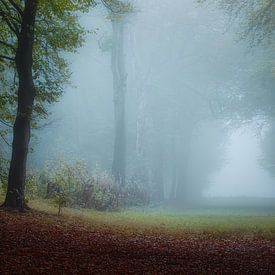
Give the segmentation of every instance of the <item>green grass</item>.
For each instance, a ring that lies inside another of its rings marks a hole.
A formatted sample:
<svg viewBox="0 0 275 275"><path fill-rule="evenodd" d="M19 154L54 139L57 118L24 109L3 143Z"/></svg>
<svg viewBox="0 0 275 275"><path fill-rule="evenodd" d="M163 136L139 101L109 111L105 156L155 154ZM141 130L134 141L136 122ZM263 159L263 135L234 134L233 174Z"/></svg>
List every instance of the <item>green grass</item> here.
<svg viewBox="0 0 275 275"><path fill-rule="evenodd" d="M259 213L258 208L254 211L241 209L239 211L227 209L187 209L176 212L158 208L150 211L145 211L141 209L129 210L123 210L119 212L101 212L93 210L64 208L59 219L69 223L80 223L86 225L92 230L98 230L117 234L136 235L168 235L180 237L189 236L198 238L211 237L230 237L275 239L275 215L268 213L267 215ZM29 206L34 210L52 215L56 218L57 214L57 208L45 200L34 200L29 202ZM0 202L4 199L1 196Z"/></svg>
<svg viewBox="0 0 275 275"><path fill-rule="evenodd" d="M169 212L162 210L159 211L145 212L141 210L125 210L118 212L102 212L91 210L84 210L68 208L64 208L60 218L73 223L83 223L91 228L91 230L99 230L114 233L133 235L138 235L142 234L151 235L163 235L161 234L176 236L211 237L229 237L256 238L275 239L275 216L252 216L229 214L227 210L226 215L222 215L222 210L217 214L211 215L210 211L206 211L207 215L197 210L195 212L191 210L175 213ZM54 215L58 212L56 208L45 201L37 200L29 203L32 208L38 211L45 212Z"/></svg>

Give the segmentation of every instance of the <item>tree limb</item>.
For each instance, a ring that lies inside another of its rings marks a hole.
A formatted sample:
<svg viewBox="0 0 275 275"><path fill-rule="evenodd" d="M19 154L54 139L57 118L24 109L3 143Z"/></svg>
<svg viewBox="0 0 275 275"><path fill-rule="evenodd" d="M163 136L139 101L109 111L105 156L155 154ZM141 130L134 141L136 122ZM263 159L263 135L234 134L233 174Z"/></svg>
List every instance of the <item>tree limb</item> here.
<svg viewBox="0 0 275 275"><path fill-rule="evenodd" d="M15 58L9 57L10 56L0 55L0 59L5 59L11 61L15 61Z"/></svg>
<svg viewBox="0 0 275 275"><path fill-rule="evenodd" d="M125 13L123 9L126 6L125 3L124 3L119 0L112 0L114 1L106 0L101 0L101 1L103 4L111 13L116 14L121 14Z"/></svg>
<svg viewBox="0 0 275 275"><path fill-rule="evenodd" d="M5 1L1 0L0 1L5 8L6 9L5 11L2 7L0 10L0 15L2 18L6 23L11 30L15 33L18 38L19 34L19 30L17 25L12 22L11 22L9 18L11 18L19 23L20 23L20 21L12 16L11 11L10 13L10 8Z"/></svg>
<svg viewBox="0 0 275 275"><path fill-rule="evenodd" d="M12 0L8 0L9 2L21 16L23 15L23 11L18 4L17 4Z"/></svg>
<svg viewBox="0 0 275 275"><path fill-rule="evenodd" d="M0 136L6 144L7 145L10 147L11 147L11 145L7 140L4 135L0 132Z"/></svg>
<svg viewBox="0 0 275 275"><path fill-rule="evenodd" d="M1 44L11 49L15 52L16 50L14 46L5 42L0 40L0 44Z"/></svg>
<svg viewBox="0 0 275 275"><path fill-rule="evenodd" d="M5 121L1 119L0 118L0 123L1 123L6 126L12 128L14 127Z"/></svg>

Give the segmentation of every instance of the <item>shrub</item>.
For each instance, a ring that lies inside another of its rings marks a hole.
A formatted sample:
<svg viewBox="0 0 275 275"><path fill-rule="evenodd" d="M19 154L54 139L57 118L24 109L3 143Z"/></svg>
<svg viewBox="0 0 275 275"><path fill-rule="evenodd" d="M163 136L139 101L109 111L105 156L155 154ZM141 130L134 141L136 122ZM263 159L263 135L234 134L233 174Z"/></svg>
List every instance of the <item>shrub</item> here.
<svg viewBox="0 0 275 275"><path fill-rule="evenodd" d="M72 206L80 205L81 201L79 195L86 183L89 179L88 174L86 167L84 163L80 161L76 161L71 163L67 163L59 160L59 161L50 167L48 163L48 173L47 194L47 198L51 198L58 207L58 213L60 214L62 208L67 205Z"/></svg>
<svg viewBox="0 0 275 275"><path fill-rule="evenodd" d="M144 205L149 203L149 197L144 187L132 180L123 187L119 186L108 172L103 170L97 165L95 169L90 173L83 161L72 161L69 163L60 159L56 161L47 163L42 173L38 173L33 170L28 175L26 187L26 193L27 199L33 199L39 197L50 199L58 208L58 213L60 214L63 207L67 206L91 208L101 211L111 211L120 209L121 207L138 206Z"/></svg>
<svg viewBox="0 0 275 275"><path fill-rule="evenodd" d="M25 192L25 198L27 202L30 200L39 198L39 197L43 198L45 196L46 190L46 181L45 183L43 172L41 173L40 174L37 170L31 169L27 174Z"/></svg>
<svg viewBox="0 0 275 275"><path fill-rule="evenodd" d="M115 182L114 178L105 171L100 169L101 168L97 165L91 176L89 181L83 187L81 196L82 206L86 208L91 208L102 211L109 210L117 210L121 205L121 196L120 192L119 187Z"/></svg>

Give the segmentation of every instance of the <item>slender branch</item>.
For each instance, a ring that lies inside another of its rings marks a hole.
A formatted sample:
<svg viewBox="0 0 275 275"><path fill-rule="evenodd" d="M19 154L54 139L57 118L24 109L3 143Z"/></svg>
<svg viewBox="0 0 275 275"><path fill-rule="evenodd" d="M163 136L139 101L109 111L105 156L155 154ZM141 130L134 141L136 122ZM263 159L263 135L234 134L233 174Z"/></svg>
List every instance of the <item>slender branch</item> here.
<svg viewBox="0 0 275 275"><path fill-rule="evenodd" d="M18 23L20 24L20 20L12 16L11 11L10 13L10 8L5 1L1 0L0 1L5 8L6 10L5 12L3 8L0 9L0 15L2 18L6 23L11 30L15 33L18 38L19 34L19 30L17 25L10 21L10 18L14 20Z"/></svg>
<svg viewBox="0 0 275 275"><path fill-rule="evenodd" d="M16 10L21 16L23 15L23 11L18 4L17 4L12 0L8 0L9 2Z"/></svg>
<svg viewBox="0 0 275 275"><path fill-rule="evenodd" d="M11 61L15 61L15 58L9 57L10 56L0 55L0 59L5 59Z"/></svg>
<svg viewBox="0 0 275 275"><path fill-rule="evenodd" d="M0 1L5 8L6 8L6 12L5 13L2 9L3 13L8 14L8 18L12 18L14 20L18 23L20 24L21 23L19 19L13 16L11 12L11 7L7 4L5 0L0 0ZM17 8L16 10L15 8L15 13L18 14ZM18 28L16 27L18 26L14 25L15 28ZM14 2L11 0L12 1L8 0L10 3L11 1ZM19 15L22 15L20 12ZM15 2L14 4L16 5Z"/></svg>
<svg viewBox="0 0 275 275"><path fill-rule="evenodd" d="M15 47L12 45L0 40L0 44L1 44L13 50L14 51L16 51Z"/></svg>
<svg viewBox="0 0 275 275"><path fill-rule="evenodd" d="M108 9L112 11L111 12L115 13L113 12L115 12L112 7L112 5L105 0L102 0L103 5Z"/></svg>
<svg viewBox="0 0 275 275"><path fill-rule="evenodd" d="M15 25L11 23L4 12L0 11L0 15L2 18L6 23L12 32L14 32L14 33L18 38L19 36L19 32L18 28L14 26Z"/></svg>
<svg viewBox="0 0 275 275"><path fill-rule="evenodd" d="M0 132L0 136L6 144L10 147L11 147L11 145L7 140L4 135Z"/></svg>
<svg viewBox="0 0 275 275"><path fill-rule="evenodd" d="M8 127L13 128L13 126L1 119L0 118L0 123L1 123Z"/></svg>
<svg viewBox="0 0 275 275"><path fill-rule="evenodd" d="M111 13L116 14L123 14L124 12L123 8L125 7L125 4L122 2L118 0L111 2L113 1L107 0L101 0L101 1L103 4Z"/></svg>

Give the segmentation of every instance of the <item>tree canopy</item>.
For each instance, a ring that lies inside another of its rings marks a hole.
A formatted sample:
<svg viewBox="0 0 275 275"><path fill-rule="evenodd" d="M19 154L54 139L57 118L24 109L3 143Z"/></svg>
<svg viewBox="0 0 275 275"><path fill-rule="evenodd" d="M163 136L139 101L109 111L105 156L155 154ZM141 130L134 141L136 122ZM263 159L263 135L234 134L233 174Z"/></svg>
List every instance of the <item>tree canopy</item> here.
<svg viewBox="0 0 275 275"><path fill-rule="evenodd" d="M87 12L90 6L96 5L94 0L80 0L76 1L68 0L52 0L50 1L39 1L36 19L33 55L33 74L36 94L32 124L36 128L38 120L47 116L47 109L48 105L58 100L69 82L70 75L69 62L65 53L74 53L78 47L83 45L86 31L81 25L78 19L78 12ZM1 0L0 3L0 135L2 148L0 161L3 165L4 146L10 146L7 135L15 118L17 97L18 79L15 62L16 51L21 27L24 5L24 1L18 0Z"/></svg>
<svg viewBox="0 0 275 275"><path fill-rule="evenodd" d="M241 0L243 1L235 0L213 0L213 2L220 8L226 11L230 16L231 22L238 21L240 25L239 32L240 38L242 39L246 38L250 40L250 44L253 46L261 44L274 44L275 16L275 0ZM199 0L199 2L205 2L208 0Z"/></svg>
<svg viewBox="0 0 275 275"><path fill-rule="evenodd" d="M48 105L58 100L69 81L70 74L69 65L65 53L72 53L83 44L86 31L80 24L78 18L78 12L87 12L90 6L95 5L94 0L84 0L44 1L0 0L0 42L1 46L0 51L0 98L1 110L0 117L1 121L0 136L5 143L9 145L6 136L8 132L5 128L14 123L13 130L12 155L9 173L7 196L4 205L8 207L24 208L24 194L26 174L26 163L29 146L30 134L30 126L36 127L37 119L46 117ZM3 166L4 157L0 156L1 166Z"/></svg>
<svg viewBox="0 0 275 275"><path fill-rule="evenodd" d="M72 53L83 44L86 31L79 23L77 12L87 12L89 7L96 3L92 0L85 0L73 1L69 0L57 1L39 1L35 30L35 36L33 58L33 71L36 90L36 99L35 110L36 116L43 117L47 114L46 108L47 104L57 101L63 91L66 84L68 84L70 75L69 64L63 53L65 52ZM20 29L21 17L24 1L14 1L0 0L0 14L1 18L0 25L0 44L2 45L0 49L0 75L1 99L0 97L1 110L6 110L5 115L1 113L1 118L9 121L11 117L7 115L7 111L10 110L10 105L15 102L14 98L18 83L14 62L18 37Z"/></svg>

